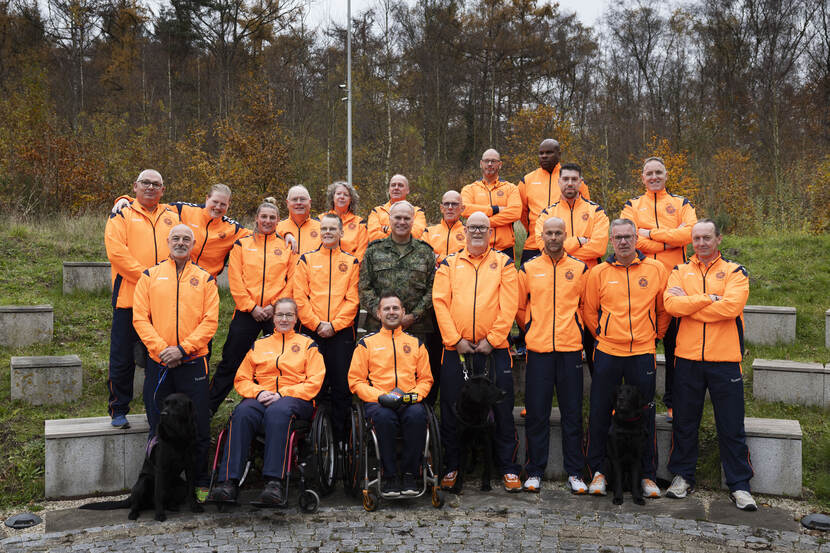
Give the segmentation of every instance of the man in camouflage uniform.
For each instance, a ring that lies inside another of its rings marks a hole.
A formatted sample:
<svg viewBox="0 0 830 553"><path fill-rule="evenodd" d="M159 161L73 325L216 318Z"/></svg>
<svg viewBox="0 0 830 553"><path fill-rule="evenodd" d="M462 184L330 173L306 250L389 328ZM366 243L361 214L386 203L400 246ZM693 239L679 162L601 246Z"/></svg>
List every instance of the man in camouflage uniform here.
<svg viewBox="0 0 830 553"><path fill-rule="evenodd" d="M440 367L441 344L437 334L432 307L432 291L435 263L435 255L430 245L411 236L415 210L406 200L394 203L390 210L390 236L369 243L360 269L359 288L360 306L367 311L366 331L375 332L382 326L376 316L379 299L383 293L393 293L401 299L406 312L401 325L404 330L420 338L424 343L429 353L431 369L434 376ZM438 384L437 379L427 400L432 405L437 394Z"/></svg>

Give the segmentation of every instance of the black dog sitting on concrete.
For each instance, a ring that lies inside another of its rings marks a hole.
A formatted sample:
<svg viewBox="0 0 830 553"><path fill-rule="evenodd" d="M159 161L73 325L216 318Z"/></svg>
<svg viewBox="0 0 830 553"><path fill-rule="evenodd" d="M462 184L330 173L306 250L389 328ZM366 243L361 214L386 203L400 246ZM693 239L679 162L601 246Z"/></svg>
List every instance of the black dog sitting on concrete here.
<svg viewBox="0 0 830 553"><path fill-rule="evenodd" d="M494 453L493 440L494 423L493 406L504 399L506 392L499 388L485 376L470 376L463 384L455 406L457 425L457 432L461 445L461 465L453 491L459 494L463 486L463 469L471 470L475 464L475 451L480 450L483 463L480 490L491 491L491 476Z"/></svg>
<svg viewBox="0 0 830 553"><path fill-rule="evenodd" d="M646 443L646 416L648 405L644 406L640 392L635 386L622 384L615 389L613 403L614 407L607 445L608 459L611 466L610 483L613 493L613 503L619 505L623 503L624 484L627 482L635 504L644 505L641 486L641 459Z"/></svg>
<svg viewBox="0 0 830 553"><path fill-rule="evenodd" d="M178 511L179 506L189 499L191 512L202 512L203 508L196 500L194 479L195 475L195 462L193 452L197 434L195 409L190 397L180 393L167 395L160 414L160 420L155 437L148 443L147 452L138 478L128 498L120 501L109 501L85 504L81 509L104 510L130 508L128 516L129 520L136 520L141 510L153 508L155 513L155 520L160 521L166 520L165 510ZM186 482L180 478L181 471L185 472Z"/></svg>

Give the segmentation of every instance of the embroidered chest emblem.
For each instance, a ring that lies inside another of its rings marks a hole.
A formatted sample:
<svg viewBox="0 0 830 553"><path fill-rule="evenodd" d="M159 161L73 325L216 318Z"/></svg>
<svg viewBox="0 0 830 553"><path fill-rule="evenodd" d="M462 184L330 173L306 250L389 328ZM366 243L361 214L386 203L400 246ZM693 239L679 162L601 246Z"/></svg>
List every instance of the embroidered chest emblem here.
<svg viewBox="0 0 830 553"><path fill-rule="evenodd" d="M357 229L355 228L357 227L356 223L353 222L349 224L348 228L351 230Z"/></svg>
<svg viewBox="0 0 830 553"><path fill-rule="evenodd" d="M570 281L571 280L573 280L574 276L573 270L568 269L565 274L565 278Z"/></svg>
<svg viewBox="0 0 830 553"><path fill-rule="evenodd" d="M316 238L318 235L319 234L315 231L311 231L310 235L312 238Z"/></svg>
<svg viewBox="0 0 830 553"><path fill-rule="evenodd" d="M293 346L292 344L291 351L294 353L299 353L301 349L299 345L298 344L294 344Z"/></svg>
<svg viewBox="0 0 830 553"><path fill-rule="evenodd" d="M172 226L173 222L171 218L167 217L163 220L163 221L165 225L170 226Z"/></svg>
<svg viewBox="0 0 830 553"><path fill-rule="evenodd" d="M461 241L465 240L463 234L459 232L456 236L456 240Z"/></svg>
<svg viewBox="0 0 830 553"><path fill-rule="evenodd" d="M587 212L582 214L582 220L584 221L588 221L589 217L589 215Z"/></svg>
<svg viewBox="0 0 830 553"><path fill-rule="evenodd" d="M345 273L346 272L348 267L346 263L345 262L341 262L338 266L339 271L343 273Z"/></svg>
<svg viewBox="0 0 830 553"><path fill-rule="evenodd" d="M191 278L189 281L190 285L194 287L197 287L199 283L198 279L195 277L191 277Z"/></svg>
<svg viewBox="0 0 830 553"><path fill-rule="evenodd" d="M411 348L408 344L404 344L402 349L404 353L409 354L411 353Z"/></svg>
<svg viewBox="0 0 830 553"><path fill-rule="evenodd" d="M281 256L282 254L282 250L279 248L275 248L274 251L274 255L277 256Z"/></svg>
<svg viewBox="0 0 830 553"><path fill-rule="evenodd" d="M672 204L667 204L666 208L666 212L669 214L674 214L676 210Z"/></svg>
<svg viewBox="0 0 830 553"><path fill-rule="evenodd" d="M490 265L490 269L493 270L495 270L497 268L497 264L496 262L492 262Z"/></svg>
<svg viewBox="0 0 830 553"><path fill-rule="evenodd" d="M504 196L504 192L502 190L498 190L500 191L497 191L497 196L502 197Z"/></svg>
<svg viewBox="0 0 830 553"><path fill-rule="evenodd" d="M643 288L646 288L648 285L648 281L646 277L641 277L638 281L639 286Z"/></svg>
<svg viewBox="0 0 830 553"><path fill-rule="evenodd" d="M220 232L218 235L219 238L222 239L226 238L226 236L227 236L225 232Z"/></svg>
<svg viewBox="0 0 830 553"><path fill-rule="evenodd" d="M715 275L718 280L722 280L725 278L726 274L724 271L720 271Z"/></svg>

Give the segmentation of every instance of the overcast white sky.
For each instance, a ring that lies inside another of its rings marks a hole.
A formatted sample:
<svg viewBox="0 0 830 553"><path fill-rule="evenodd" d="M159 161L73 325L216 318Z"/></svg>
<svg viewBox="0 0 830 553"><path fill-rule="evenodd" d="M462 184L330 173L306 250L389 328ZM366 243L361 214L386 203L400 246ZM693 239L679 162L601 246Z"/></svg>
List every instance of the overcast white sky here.
<svg viewBox="0 0 830 553"><path fill-rule="evenodd" d="M316 26L327 22L331 20L342 25L346 22L347 0L307 0L310 6L308 22L310 26ZM587 26L592 26L608 4L609 0L559 0L560 12L576 12L581 21ZM377 4L377 0L352 0L352 13L356 14ZM414 0L408 0L411 4Z"/></svg>

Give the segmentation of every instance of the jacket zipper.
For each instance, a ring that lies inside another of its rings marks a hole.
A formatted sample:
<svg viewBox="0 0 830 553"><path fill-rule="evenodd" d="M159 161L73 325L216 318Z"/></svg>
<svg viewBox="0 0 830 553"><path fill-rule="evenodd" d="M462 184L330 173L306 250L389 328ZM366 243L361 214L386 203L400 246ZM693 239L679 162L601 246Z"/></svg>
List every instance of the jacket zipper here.
<svg viewBox="0 0 830 553"><path fill-rule="evenodd" d="M177 346L180 345L179 332L179 291L180 279L181 275L177 274L176 300L176 334ZM185 272L183 268L182 276Z"/></svg>
<svg viewBox="0 0 830 553"><path fill-rule="evenodd" d="M329 271L328 294L327 318L327 322L331 322L330 312L331 302L331 292L332 270L332 264L333 250L329 250Z"/></svg>
<svg viewBox="0 0 830 553"><path fill-rule="evenodd" d="M556 320L556 298L557 276L557 265L556 261L551 260L553 267L553 306L552 327L553 325L552 342L553 350L555 353L555 342Z"/></svg>
<svg viewBox="0 0 830 553"><path fill-rule="evenodd" d="M489 202L492 209L493 204L492 195L492 190L489 190L486 183L482 181L488 193ZM493 228L494 233L493 234L493 239L491 247L494 249L497 242L497 228Z"/></svg>
<svg viewBox="0 0 830 553"><path fill-rule="evenodd" d="M630 280L629 267L626 267L627 284L628 292L628 313L630 334L631 338L630 343L630 352L633 352L633 343L634 339L633 332L633 324L631 316L631 303Z"/></svg>
<svg viewBox="0 0 830 553"><path fill-rule="evenodd" d="M209 227L210 225L213 221L212 217L208 222L205 227L205 238L202 245L196 260L197 264L200 259L206 245L206 243L208 239L209 231Z"/></svg>
<svg viewBox="0 0 830 553"><path fill-rule="evenodd" d="M264 304L264 292L266 272L267 247L267 235L268 234L264 235L263 256L263 263L262 280L260 305Z"/></svg>
<svg viewBox="0 0 830 553"><path fill-rule="evenodd" d="M395 388L399 387L398 386L397 364L396 355L396 348L394 336L394 331L393 329L391 338L392 340L393 359L393 363L395 378Z"/></svg>
<svg viewBox="0 0 830 553"><path fill-rule="evenodd" d="M449 226L447 229L447 236L446 251L446 255L449 256L449 248L450 244L451 230L452 230Z"/></svg>
<svg viewBox="0 0 830 553"><path fill-rule="evenodd" d="M276 357L275 366L277 372L277 376L275 379L275 393L279 393L278 388L278 383L282 373L281 369L279 367L279 361L280 357L284 354L285 348L285 335L280 332L282 340L282 350L280 354Z"/></svg>

